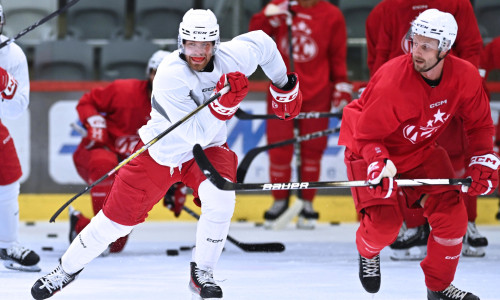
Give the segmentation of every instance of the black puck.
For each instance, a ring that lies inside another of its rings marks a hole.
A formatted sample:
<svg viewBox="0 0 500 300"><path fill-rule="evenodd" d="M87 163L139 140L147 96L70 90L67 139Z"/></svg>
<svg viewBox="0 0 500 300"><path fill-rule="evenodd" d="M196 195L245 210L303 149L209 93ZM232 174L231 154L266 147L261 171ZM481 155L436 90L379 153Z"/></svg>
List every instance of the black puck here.
<svg viewBox="0 0 500 300"><path fill-rule="evenodd" d="M180 251L186 251L193 250L191 249L195 246L181 246L180 249Z"/></svg>
<svg viewBox="0 0 500 300"><path fill-rule="evenodd" d="M26 226L34 226L35 224L36 223L32 221L28 221L24 224L26 224Z"/></svg>
<svg viewBox="0 0 500 300"><path fill-rule="evenodd" d="M167 256L175 256L179 255L179 251L176 249L167 249L166 252Z"/></svg>
<svg viewBox="0 0 500 300"><path fill-rule="evenodd" d="M330 223L331 226L336 226L340 225L340 222L336 221L333 221L331 222Z"/></svg>
<svg viewBox="0 0 500 300"><path fill-rule="evenodd" d="M53 247L47 246L43 247L42 246L42 251L53 251Z"/></svg>
<svg viewBox="0 0 500 300"><path fill-rule="evenodd" d="M55 233L50 233L46 235L48 236L46 237L51 238L57 238L58 235Z"/></svg>
<svg viewBox="0 0 500 300"><path fill-rule="evenodd" d="M260 222L256 222L255 225L255 227L261 227L265 224L261 222Z"/></svg>

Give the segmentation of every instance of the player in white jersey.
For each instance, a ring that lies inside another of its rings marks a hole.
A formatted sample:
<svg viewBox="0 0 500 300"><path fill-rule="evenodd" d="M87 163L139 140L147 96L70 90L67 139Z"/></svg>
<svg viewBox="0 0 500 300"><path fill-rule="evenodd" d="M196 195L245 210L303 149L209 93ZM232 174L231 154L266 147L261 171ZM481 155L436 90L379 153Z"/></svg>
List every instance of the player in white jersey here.
<svg viewBox="0 0 500 300"><path fill-rule="evenodd" d="M0 175L0 259L4 260L5 267L16 270L25 271L41 271L37 265L40 259L38 255L33 251L20 245L18 239L19 217L19 209L18 198L20 190L19 180L22 174L20 163L16 151L13 140L8 130L2 123L1 119L17 119L27 109L29 102L29 91L30 87L27 60L25 55L19 46L14 43L10 44L0 49ZM2 6L0 4L0 33L1 33L5 19ZM0 42L7 40L6 36L0 35Z"/></svg>
<svg viewBox="0 0 500 300"><path fill-rule="evenodd" d="M248 91L248 77L260 66L273 83L270 88L275 98L273 107L276 115L285 120L291 119L299 114L302 98L296 73L287 74L285 65L273 40L261 30L241 35L228 42L220 43L219 28L215 15L209 10L189 10L184 16L179 28L179 49L166 57L159 66L153 83L151 120L138 131L142 141L137 147L141 147L191 112L228 84L231 90L223 95L180 125L118 171L102 210L93 218L91 223L77 236L61 259L60 263L54 271L36 281L31 290L34 299L45 299L72 282L85 266L102 252L114 240L129 233L134 226L144 221L152 207L164 196L169 186L177 182L182 182L192 189L195 198L200 200L202 213L197 226L196 245L192 254L190 289L195 295L205 299L222 299L222 290L213 280L213 273L225 243L235 204L235 191L220 191L206 178L194 162L192 149L195 144L200 144L221 175L231 181L236 181L237 156L226 145L227 134L226 123L234 114Z"/></svg>

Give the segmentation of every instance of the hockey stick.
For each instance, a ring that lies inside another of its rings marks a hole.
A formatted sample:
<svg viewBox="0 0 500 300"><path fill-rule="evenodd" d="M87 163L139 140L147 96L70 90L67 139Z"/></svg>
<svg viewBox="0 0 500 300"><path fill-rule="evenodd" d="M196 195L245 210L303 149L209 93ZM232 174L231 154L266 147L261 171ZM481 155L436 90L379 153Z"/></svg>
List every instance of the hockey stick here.
<svg viewBox="0 0 500 300"><path fill-rule="evenodd" d="M233 183L223 178L217 171L208 159L200 145L196 144L193 148L194 157L198 165L206 177L218 188L222 190L253 191L289 190L314 189L348 188L355 187L368 187L373 185L361 180L355 181L334 181L312 182L299 182L277 183ZM417 186L432 185L461 185L470 186L471 182L471 178L454 178L450 179L395 179L397 185L401 187Z"/></svg>
<svg viewBox="0 0 500 300"><path fill-rule="evenodd" d="M13 42L34 29L39 26L53 18L59 15L78 2L80 0L72 0L68 2L67 1L66 5L43 18L38 21L20 32L14 37L8 39L1 43L0 44L0 49Z"/></svg>
<svg viewBox="0 0 500 300"><path fill-rule="evenodd" d="M285 249L285 245L281 243L276 242L270 243L246 243L240 242L233 238L229 235L227 235L227 240L234 244L239 248L246 252L283 252ZM195 212L189 208L183 205L183 210L195 218L199 220L200 216Z"/></svg>
<svg viewBox="0 0 500 300"><path fill-rule="evenodd" d="M342 118L342 113L319 112L302 112L297 115L294 119L308 119L327 118L331 118L335 117L338 118ZM267 119L280 119L276 115L268 114L249 114L240 108L236 111L235 116L242 120Z"/></svg>
<svg viewBox="0 0 500 300"><path fill-rule="evenodd" d="M319 131L296 137L291 139L285 140L275 143L260 147L254 148L247 152L245 156L239 165L237 171L237 182L243 182L246 175L248 171L250 165L257 155L263 152L274 148L279 147L290 144L297 143L317 138L338 132L341 128L333 128L322 131Z"/></svg>
<svg viewBox="0 0 500 300"><path fill-rule="evenodd" d="M74 196L58 209L50 219L50 223L54 222L58 215L69 205L80 196L113 174L136 157L145 151L154 144L166 135L172 131L183 123L208 105L219 97L225 94L230 90L230 86L228 85L211 97L204 103L199 106L191 112L165 130L135 152L133 153L121 162L114 168L97 180Z"/></svg>

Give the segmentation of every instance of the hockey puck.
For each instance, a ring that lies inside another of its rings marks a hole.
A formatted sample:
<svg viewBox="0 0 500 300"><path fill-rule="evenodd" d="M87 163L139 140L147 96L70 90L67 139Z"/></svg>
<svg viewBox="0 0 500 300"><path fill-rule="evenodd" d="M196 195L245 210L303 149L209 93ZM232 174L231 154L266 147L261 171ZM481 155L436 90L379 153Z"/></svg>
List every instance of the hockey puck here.
<svg viewBox="0 0 500 300"><path fill-rule="evenodd" d="M333 221L331 222L330 223L331 226L336 226L340 225L340 222L335 221Z"/></svg>
<svg viewBox="0 0 500 300"><path fill-rule="evenodd" d="M180 251L186 251L193 250L191 249L195 246L181 246L180 249Z"/></svg>
<svg viewBox="0 0 500 300"><path fill-rule="evenodd" d="M261 227L265 225L261 222L256 222L255 225L255 227Z"/></svg>
<svg viewBox="0 0 500 300"><path fill-rule="evenodd" d="M247 222L247 219L245 218L240 218L236 220L238 221L236 222L242 223Z"/></svg>
<svg viewBox="0 0 500 300"><path fill-rule="evenodd" d="M46 235L48 236L46 237L51 238L57 238L58 235L55 233L50 233Z"/></svg>
<svg viewBox="0 0 500 300"><path fill-rule="evenodd" d="M179 255L179 251L175 249L167 249L166 252L167 256L177 256Z"/></svg>
<svg viewBox="0 0 500 300"><path fill-rule="evenodd" d="M53 247L47 246L46 247L42 247L42 251L53 251Z"/></svg>
<svg viewBox="0 0 500 300"><path fill-rule="evenodd" d="M24 224L26 224L26 226L34 226L35 224L36 223L32 221L28 221Z"/></svg>

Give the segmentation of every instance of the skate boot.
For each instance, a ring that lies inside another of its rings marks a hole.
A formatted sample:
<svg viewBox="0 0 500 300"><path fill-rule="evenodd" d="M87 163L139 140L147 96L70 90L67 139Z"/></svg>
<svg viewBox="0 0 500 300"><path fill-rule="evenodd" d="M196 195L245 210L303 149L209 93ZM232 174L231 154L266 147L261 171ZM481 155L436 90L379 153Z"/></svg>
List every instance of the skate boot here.
<svg viewBox="0 0 500 300"><path fill-rule="evenodd" d="M487 238L480 234L474 222L468 222L468 225L466 235L464 236L462 252L463 256L472 257L485 257L485 248L488 244Z"/></svg>
<svg viewBox="0 0 500 300"><path fill-rule="evenodd" d="M9 269L28 272L40 272L41 270L39 266L37 265L40 260L39 255L32 250L28 249L17 244L16 244L8 248L0 248L0 259L4 260L4 266Z"/></svg>
<svg viewBox="0 0 500 300"><path fill-rule="evenodd" d="M190 262L191 270L191 279L189 285L191 292L196 296L198 296L202 299L222 299L223 295L222 289L215 282L213 278L213 271L210 269L205 270L198 268L195 262Z"/></svg>
<svg viewBox="0 0 500 300"><path fill-rule="evenodd" d="M469 292L459 290L451 284L446 289L442 291L432 291L428 289L427 290L427 299L430 300L480 300L480 298Z"/></svg>
<svg viewBox="0 0 500 300"><path fill-rule="evenodd" d="M371 259L365 258L359 254L359 277L362 285L365 290L370 293L376 293L379 291L381 283L380 260L380 254Z"/></svg>
<svg viewBox="0 0 500 300"><path fill-rule="evenodd" d="M299 215L297 224L297 228L302 229L308 229L310 230L315 228L316 223L319 218L319 213L313 210L312 203L311 201L304 201L304 205Z"/></svg>
<svg viewBox="0 0 500 300"><path fill-rule="evenodd" d="M56 293L61 290L77 278L78 275L83 269L73 274L69 274L64 271L60 263L55 270L37 280L32 287L31 292L34 299L38 300L42 299L46 299L52 296Z"/></svg>
<svg viewBox="0 0 500 300"><path fill-rule="evenodd" d="M264 217L265 221L264 224L264 228L268 229L272 229L273 225L277 218L281 216L288 208L289 204L289 200L287 199L281 199L279 200L275 200L271 208L265 212Z"/></svg>
<svg viewBox="0 0 500 300"><path fill-rule="evenodd" d="M400 231L400 234L394 243L389 246L393 250L390 258L397 261L404 260L421 260L426 257L427 251L427 241L430 233L430 229L428 224L424 224L415 228L407 228L405 231L406 226L402 227Z"/></svg>

